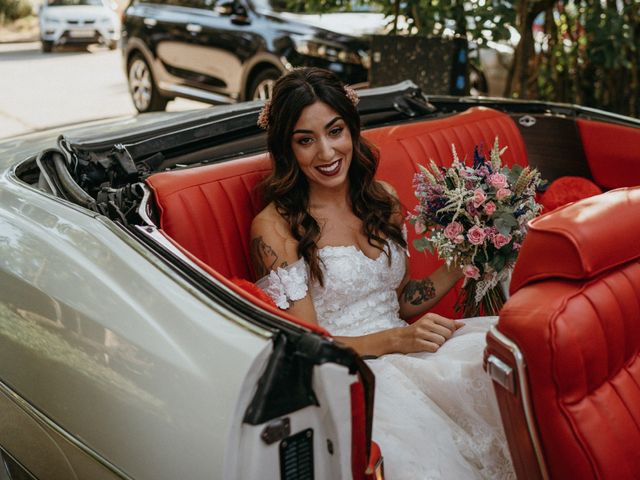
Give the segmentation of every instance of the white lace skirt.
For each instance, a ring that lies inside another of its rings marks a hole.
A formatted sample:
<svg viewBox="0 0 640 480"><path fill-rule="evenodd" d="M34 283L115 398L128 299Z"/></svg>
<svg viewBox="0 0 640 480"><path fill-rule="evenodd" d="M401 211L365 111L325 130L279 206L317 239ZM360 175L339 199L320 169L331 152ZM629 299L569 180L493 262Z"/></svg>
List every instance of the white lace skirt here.
<svg viewBox="0 0 640 480"><path fill-rule="evenodd" d="M464 320L465 326L457 331L437 352L406 355L393 354L366 361L376 375L376 392L374 410L373 438L380 446L384 457L386 480L463 479L515 479L490 376L482 368L483 353L486 343L485 334L498 317L478 317Z"/></svg>

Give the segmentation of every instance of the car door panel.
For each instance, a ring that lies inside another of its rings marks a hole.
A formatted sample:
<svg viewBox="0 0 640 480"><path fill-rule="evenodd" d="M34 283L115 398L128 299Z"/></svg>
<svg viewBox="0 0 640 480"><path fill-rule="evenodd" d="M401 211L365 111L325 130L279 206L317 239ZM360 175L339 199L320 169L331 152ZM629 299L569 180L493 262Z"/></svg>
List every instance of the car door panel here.
<svg viewBox="0 0 640 480"><path fill-rule="evenodd" d="M233 319L222 309L204 301L133 247L114 227L65 204L24 188L18 196L6 191L0 183L0 267L2 284L12 287L0 289L0 306L13 313L0 319L0 378L47 418L85 446L135 478L217 478L221 477L228 426L241 384L255 358L269 342L269 335ZM177 463L170 458L178 452L185 460Z"/></svg>

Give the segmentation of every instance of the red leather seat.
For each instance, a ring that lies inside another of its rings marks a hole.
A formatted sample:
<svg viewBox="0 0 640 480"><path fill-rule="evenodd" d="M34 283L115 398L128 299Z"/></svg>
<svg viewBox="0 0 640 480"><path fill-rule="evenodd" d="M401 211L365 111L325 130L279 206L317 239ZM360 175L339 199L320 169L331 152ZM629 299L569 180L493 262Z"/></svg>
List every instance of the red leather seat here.
<svg viewBox="0 0 640 480"><path fill-rule="evenodd" d="M586 199L562 208L534 220L512 277L511 290L512 295L501 312L498 325L488 336L488 368L496 381L495 386L512 455L519 479L540 478L557 478L629 480L640 478L640 311L640 188L624 188Z"/></svg>
<svg viewBox="0 0 640 480"><path fill-rule="evenodd" d="M164 232L185 249L210 267L227 278L236 277L255 280L250 262L249 231L252 219L263 207L255 188L270 168L268 156L265 154L202 167L159 173L148 177L147 182L154 192L156 202L161 212L160 225ZM455 144L459 156L471 159L474 146L483 142L488 151L497 135L502 144L509 147L504 156L505 164L527 165L527 159L523 141L516 126L508 115L480 106L462 113L439 119L392 127L372 129L363 134L380 148L380 164L378 178L390 182L397 190L401 201L407 209L412 209L416 202L413 192L412 181L419 164L425 164L431 159L441 165L451 165L451 144ZM415 254L410 259L413 276L427 276L441 263L436 257L428 254ZM434 310L439 313L452 316L456 292L451 292ZM410 232L409 241L415 239L415 232Z"/></svg>

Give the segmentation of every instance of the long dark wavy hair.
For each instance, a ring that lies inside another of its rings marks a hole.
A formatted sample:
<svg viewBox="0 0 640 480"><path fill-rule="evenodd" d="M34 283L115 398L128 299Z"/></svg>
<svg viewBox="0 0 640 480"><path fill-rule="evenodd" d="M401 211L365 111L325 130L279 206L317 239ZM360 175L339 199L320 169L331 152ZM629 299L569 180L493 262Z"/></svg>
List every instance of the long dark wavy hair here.
<svg viewBox="0 0 640 480"><path fill-rule="evenodd" d="M379 162L379 152L361 134L360 118L356 107L347 96L342 83L332 72L318 68L298 68L279 79L274 86L268 117L268 147L272 157L273 169L261 184L263 197L266 203L273 202L277 210L289 224L292 236L298 241L298 254L303 257L309 266L311 278L315 278L323 286L323 276L318 255L317 241L320 235L320 226L309 212L309 185L306 177L299 167L292 148L292 132L302 110L317 101L321 101L337 112L345 122L350 131L353 144L353 154L348 174L349 182L349 198L353 213L363 222L363 231L368 239L368 243L384 252L390 260L389 239L405 248L406 244L400 228L391 222L392 215L397 212L399 207L394 199L374 178Z"/></svg>

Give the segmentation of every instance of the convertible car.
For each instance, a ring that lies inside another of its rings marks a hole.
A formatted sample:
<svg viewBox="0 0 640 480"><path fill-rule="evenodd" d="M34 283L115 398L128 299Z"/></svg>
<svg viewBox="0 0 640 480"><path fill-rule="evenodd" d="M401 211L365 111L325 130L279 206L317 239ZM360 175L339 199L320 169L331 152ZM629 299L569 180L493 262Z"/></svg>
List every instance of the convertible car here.
<svg viewBox="0 0 640 480"><path fill-rule="evenodd" d="M0 142L0 479L382 479L384 456L372 437L375 379L363 359L318 327L275 308L254 288L248 241L250 220L263 207L256 186L270 168L264 133L256 125L259 101L192 112L162 113L35 134ZM411 178L430 159L445 165L451 161L451 145L470 159L475 145L492 145L496 135L508 148L503 157L508 165L536 166L552 189L567 179L587 180L602 193L558 208L534 220L514 272L509 299L494 330L487 336L486 371L493 377L518 478L640 478L640 464L640 265L640 136L640 121L578 106L502 100L427 96L409 82L362 92L359 106L367 136L380 150L379 177L393 184L407 210L415 206ZM436 256L415 253L410 259L414 276L426 275L440 264ZM439 302L435 311L454 317L455 290Z"/></svg>

